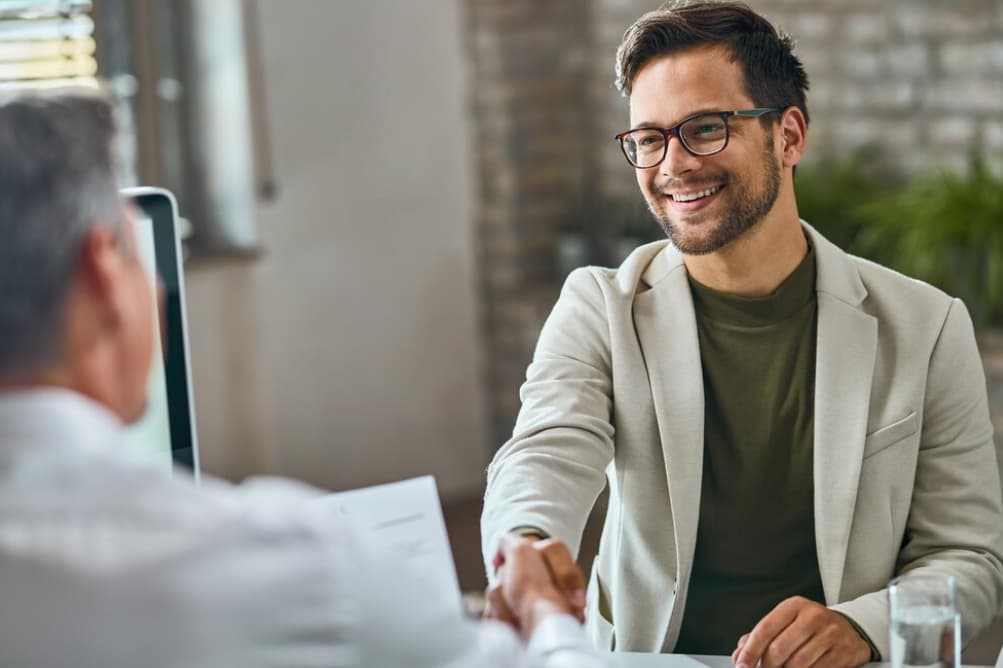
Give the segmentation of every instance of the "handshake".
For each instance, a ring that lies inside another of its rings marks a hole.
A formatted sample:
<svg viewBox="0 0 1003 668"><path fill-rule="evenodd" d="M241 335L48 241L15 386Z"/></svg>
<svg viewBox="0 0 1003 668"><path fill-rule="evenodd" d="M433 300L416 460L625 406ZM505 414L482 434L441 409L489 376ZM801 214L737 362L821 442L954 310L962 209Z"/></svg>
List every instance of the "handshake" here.
<svg viewBox="0 0 1003 668"><path fill-rule="evenodd" d="M504 622L516 629L527 642L537 625L547 616L555 614L568 614L583 622L586 597L584 577L564 543L555 539L538 540L513 534L504 534L501 539L493 560L496 581L487 589L487 603L484 616Z"/></svg>

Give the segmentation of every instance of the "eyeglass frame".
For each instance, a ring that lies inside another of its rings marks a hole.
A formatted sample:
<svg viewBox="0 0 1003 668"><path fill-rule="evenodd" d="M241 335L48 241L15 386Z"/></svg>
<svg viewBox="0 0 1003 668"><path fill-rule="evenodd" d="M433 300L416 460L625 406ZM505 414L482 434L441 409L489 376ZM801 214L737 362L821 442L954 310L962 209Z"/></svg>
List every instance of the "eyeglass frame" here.
<svg viewBox="0 0 1003 668"><path fill-rule="evenodd" d="M678 139L680 144L687 152L696 157L707 157L722 152L728 145L730 138L730 128L728 119L735 116L750 118L757 118L768 113L781 113L783 109L776 107L756 108L742 110L698 112L685 118L675 125L668 128L647 127L630 129L614 136L629 164L636 169L651 169L661 165L667 155L670 136L674 136ZM700 153L692 149L683 138L680 132L680 127L693 120L705 116L716 116L721 118L725 129L725 138L721 147L706 153ZM660 132L664 137L663 152L661 158L651 165L646 167L640 167L633 162L627 153L624 143L624 139L627 135L643 130Z"/></svg>

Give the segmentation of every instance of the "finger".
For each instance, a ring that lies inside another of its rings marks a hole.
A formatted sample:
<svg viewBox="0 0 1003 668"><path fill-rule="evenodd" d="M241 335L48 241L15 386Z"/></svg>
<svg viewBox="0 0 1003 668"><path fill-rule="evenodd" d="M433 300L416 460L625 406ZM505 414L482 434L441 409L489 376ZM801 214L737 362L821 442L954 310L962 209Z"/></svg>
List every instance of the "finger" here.
<svg viewBox="0 0 1003 668"><path fill-rule="evenodd" d="M487 586L484 593L485 602L484 609L482 613L482 617L488 619L498 619L499 612L494 604L494 600L497 596L496 590L501 586L496 584Z"/></svg>
<svg viewBox="0 0 1003 668"><path fill-rule="evenodd" d="M551 579L570 605L572 614L577 618L580 623L584 623L585 617L586 596L585 581L584 577L564 543L552 539L548 539L534 544L534 548L541 554L548 569Z"/></svg>
<svg viewBox="0 0 1003 668"><path fill-rule="evenodd" d="M498 619L497 613L494 609L492 602L489 600L488 595L486 590L485 595L485 602L484 607L482 611L481 618L484 619Z"/></svg>
<svg viewBox="0 0 1003 668"><path fill-rule="evenodd" d="M768 645L761 660L761 668L780 668L786 665L791 656L807 643L813 640L824 627L817 617L811 614L811 609L802 609L794 621L781 631Z"/></svg>
<svg viewBox="0 0 1003 668"><path fill-rule="evenodd" d="M499 579L494 583L489 585L485 593L485 597L486 603L484 617L500 621L511 624L516 624L517 620L504 596L504 588L505 568L501 567L497 573Z"/></svg>
<svg viewBox="0 0 1003 668"><path fill-rule="evenodd" d="M802 668L822 668L818 665L826 656L830 659L835 658L829 654L835 654L830 651L830 646L822 636L819 635L814 637L797 649L788 660L788 665L793 667Z"/></svg>
<svg viewBox="0 0 1003 668"><path fill-rule="evenodd" d="M586 597L584 576L564 543L554 539L548 539L534 543L534 547L542 556L558 589L566 595L573 606L579 609L584 609Z"/></svg>
<svg viewBox="0 0 1003 668"><path fill-rule="evenodd" d="M733 664L737 663L737 659L739 654L746 643L750 634L746 633L741 636L736 644L736 648L731 655L731 659Z"/></svg>
<svg viewBox="0 0 1003 668"><path fill-rule="evenodd" d="M758 623L750 633L745 645L739 653L736 665L742 668L754 668L762 659L769 644L795 619L804 599L790 598L780 603Z"/></svg>
<svg viewBox="0 0 1003 668"><path fill-rule="evenodd" d="M496 573L500 567L504 564L507 555L514 547L524 540L520 535L509 533L504 533L500 538L495 550L495 554L492 561L492 565Z"/></svg>
<svg viewBox="0 0 1003 668"><path fill-rule="evenodd" d="M518 630L520 626L518 619L506 602L500 584L488 589L487 598L488 604L485 613L485 617L506 623Z"/></svg>
<svg viewBox="0 0 1003 668"><path fill-rule="evenodd" d="M578 590L584 590L585 586L584 578L574 559L564 543L555 539L547 539L534 543L534 547L542 555L550 570L559 589L563 591L572 592Z"/></svg>
<svg viewBox="0 0 1003 668"><path fill-rule="evenodd" d="M496 551L494 556L492 560L492 568L496 574L499 569L504 563L504 556L499 547Z"/></svg>

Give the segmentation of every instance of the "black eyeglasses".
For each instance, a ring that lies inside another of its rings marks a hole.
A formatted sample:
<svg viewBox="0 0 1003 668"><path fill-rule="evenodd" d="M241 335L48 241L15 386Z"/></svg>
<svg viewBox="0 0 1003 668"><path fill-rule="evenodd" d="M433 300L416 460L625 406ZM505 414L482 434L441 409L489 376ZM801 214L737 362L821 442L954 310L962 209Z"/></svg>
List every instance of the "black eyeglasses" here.
<svg viewBox="0 0 1003 668"><path fill-rule="evenodd" d="M692 115L671 128L643 128L626 131L615 136L628 162L636 168L647 169L659 165L666 156L670 135L677 137L684 148L694 156L704 157L721 152L727 146L729 138L729 118L734 116L745 117L757 117L782 110L778 108L756 108L752 109L715 112L705 112Z"/></svg>

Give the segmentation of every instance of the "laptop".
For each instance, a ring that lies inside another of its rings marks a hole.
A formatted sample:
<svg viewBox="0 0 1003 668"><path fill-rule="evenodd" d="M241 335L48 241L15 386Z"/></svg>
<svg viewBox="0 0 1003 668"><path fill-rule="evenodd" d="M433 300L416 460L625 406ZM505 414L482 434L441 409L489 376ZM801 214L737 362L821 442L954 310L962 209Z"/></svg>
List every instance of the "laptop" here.
<svg viewBox="0 0 1003 668"><path fill-rule="evenodd" d="M157 348L148 383L147 409L145 415L126 431L126 448L129 455L169 470L192 475L198 480L199 467L190 366L183 275L176 201L169 191L157 188L141 187L122 190L122 195L133 203L139 213L134 231L138 249L152 287L156 285L158 275L162 286L162 308L154 316Z"/></svg>

